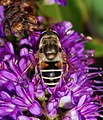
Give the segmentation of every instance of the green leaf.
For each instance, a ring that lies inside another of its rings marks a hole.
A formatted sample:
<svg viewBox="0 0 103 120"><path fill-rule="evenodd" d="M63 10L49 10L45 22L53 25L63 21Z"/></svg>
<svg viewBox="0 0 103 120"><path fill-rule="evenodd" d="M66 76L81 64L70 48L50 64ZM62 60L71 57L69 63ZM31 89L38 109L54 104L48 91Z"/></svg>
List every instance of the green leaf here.
<svg viewBox="0 0 103 120"><path fill-rule="evenodd" d="M103 0L84 0L87 5L89 17L90 19L89 18L92 33L93 33L97 36L103 39Z"/></svg>

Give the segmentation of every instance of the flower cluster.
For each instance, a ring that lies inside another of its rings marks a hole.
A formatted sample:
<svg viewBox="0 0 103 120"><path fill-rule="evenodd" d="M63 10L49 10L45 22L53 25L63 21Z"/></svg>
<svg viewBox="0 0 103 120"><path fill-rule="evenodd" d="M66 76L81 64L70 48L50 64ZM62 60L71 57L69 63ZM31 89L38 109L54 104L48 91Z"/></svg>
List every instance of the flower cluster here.
<svg viewBox="0 0 103 120"><path fill-rule="evenodd" d="M15 49L12 43L8 41L4 43L4 37L2 21L3 21L3 13L1 13L0 16L1 21L0 22L1 27L0 30L0 37L1 35L0 42L1 40L0 49L0 119L3 120L43 120L45 119L52 120L56 119L61 120L97 120L97 116L103 117L98 111L100 107L99 102L101 102L99 96L95 97L93 87L94 89L93 81L96 76L103 72L90 72L90 70L98 70L97 68L93 68L88 66L94 63L93 54L94 50L85 50L84 43L92 39L88 38L90 37L85 37L84 35L72 30L72 24L66 21L58 23L52 26L52 29L58 33L62 47L62 49L65 53L67 58L68 69L66 74L62 77L60 79L59 83L53 88L49 88L40 77L40 73L36 74L35 69L38 63L38 61L34 56L38 50L38 45L39 39L41 32L36 32L32 33L28 38L21 39L19 43L18 48L20 48L19 53L15 52Z"/></svg>

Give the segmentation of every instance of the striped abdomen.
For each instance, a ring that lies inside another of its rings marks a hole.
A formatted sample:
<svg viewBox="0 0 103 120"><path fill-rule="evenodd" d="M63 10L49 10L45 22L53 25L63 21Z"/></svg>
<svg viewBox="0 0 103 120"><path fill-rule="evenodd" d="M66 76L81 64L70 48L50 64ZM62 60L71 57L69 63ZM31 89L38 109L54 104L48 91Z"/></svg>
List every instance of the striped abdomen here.
<svg viewBox="0 0 103 120"><path fill-rule="evenodd" d="M61 77L62 73L62 62L60 61L55 61L51 62L42 62L41 65L41 69L40 69L42 77L46 85L50 86L48 87L53 87L58 84L59 81Z"/></svg>

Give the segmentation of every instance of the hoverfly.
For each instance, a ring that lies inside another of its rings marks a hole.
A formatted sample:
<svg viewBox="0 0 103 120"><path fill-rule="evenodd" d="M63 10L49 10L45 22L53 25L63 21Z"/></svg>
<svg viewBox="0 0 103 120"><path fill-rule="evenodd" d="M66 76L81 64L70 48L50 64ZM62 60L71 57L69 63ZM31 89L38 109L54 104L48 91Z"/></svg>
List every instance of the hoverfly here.
<svg viewBox="0 0 103 120"><path fill-rule="evenodd" d="M54 31L50 29L50 30L45 31L41 34L40 38L39 49L35 56L36 56L37 59L38 57L38 66L40 70L40 73L41 77L43 80L45 84L46 85L50 87L53 87L57 85L60 79L64 74L63 68L64 64L67 68L68 65L66 63L66 55L62 49L58 34Z"/></svg>
<svg viewBox="0 0 103 120"><path fill-rule="evenodd" d="M21 76L26 72L28 71L28 77L30 77L31 79L32 73L33 72L38 78L38 83L36 84L39 84L40 80L41 77L45 84L45 85L49 86L51 88L55 87L59 82L60 78L63 77L63 80L66 80L64 79L66 74L68 70L67 56L65 52L62 49L60 41L58 34L54 30L50 29L51 30L47 30L41 33L39 40L39 43L37 47L38 49L36 53L34 54L32 49L30 49L29 53L32 54L30 58L30 63L24 71ZM34 67L35 65L35 70L33 69ZM34 61L36 61L36 65L35 63ZM65 81L63 81L65 82L67 81ZM36 60L37 59L39 60Z"/></svg>
<svg viewBox="0 0 103 120"><path fill-rule="evenodd" d="M4 10L5 21L4 22L4 30L5 34L7 37L13 35L16 37L21 38L26 36L32 32L36 29L38 29L38 20L34 15L35 13L33 9L33 5L32 7L31 4L23 1L24 0L1 0L0 3L0 5L4 5L5 9Z"/></svg>

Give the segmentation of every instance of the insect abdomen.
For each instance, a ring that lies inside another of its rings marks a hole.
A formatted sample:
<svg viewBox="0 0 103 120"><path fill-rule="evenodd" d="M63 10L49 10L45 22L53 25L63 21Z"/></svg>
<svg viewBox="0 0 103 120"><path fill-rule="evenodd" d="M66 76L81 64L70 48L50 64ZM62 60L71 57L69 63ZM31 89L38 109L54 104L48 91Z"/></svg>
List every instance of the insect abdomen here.
<svg viewBox="0 0 103 120"><path fill-rule="evenodd" d="M41 71L40 69L42 77L46 85L50 86L48 87L53 87L58 84L59 81L61 76L62 72L61 66L57 66L55 65L59 62L57 61L53 62L55 61L51 62L44 62L45 66L44 67L43 66L40 66L44 68L41 69Z"/></svg>

